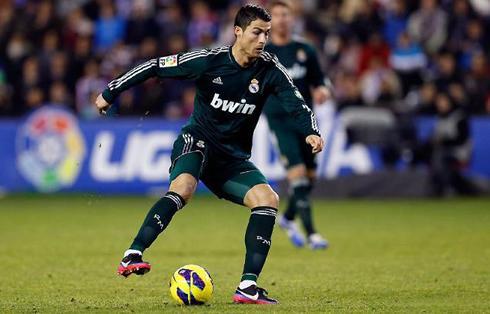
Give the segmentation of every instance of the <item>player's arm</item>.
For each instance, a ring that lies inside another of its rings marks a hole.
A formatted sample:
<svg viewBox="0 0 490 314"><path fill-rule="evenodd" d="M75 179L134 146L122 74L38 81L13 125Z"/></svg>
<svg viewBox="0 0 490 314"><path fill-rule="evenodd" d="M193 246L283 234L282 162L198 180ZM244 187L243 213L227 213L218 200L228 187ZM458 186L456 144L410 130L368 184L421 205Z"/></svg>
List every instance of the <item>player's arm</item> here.
<svg viewBox="0 0 490 314"><path fill-rule="evenodd" d="M174 55L151 59L122 74L110 82L107 87L96 99L96 106L100 114L106 114L107 109L109 109L111 105L123 91L148 79L154 77L184 79L197 79L202 73L206 66L206 60L205 56L207 51L203 49L202 51L196 51Z"/></svg>
<svg viewBox="0 0 490 314"><path fill-rule="evenodd" d="M326 78L322 72L318 56L315 49L310 46L307 50L308 58L307 67L308 79L308 83L312 88L312 96L314 104L322 104L327 100L332 97L332 87L330 81ZM330 84L326 84L327 81Z"/></svg>
<svg viewBox="0 0 490 314"><path fill-rule="evenodd" d="M314 113L306 104L301 94L293 83L293 81L282 64L275 57L274 61L275 65L272 71L272 80L274 92L287 112L295 118L304 136L307 143L312 146L312 152L317 153L323 150L324 142L321 137Z"/></svg>

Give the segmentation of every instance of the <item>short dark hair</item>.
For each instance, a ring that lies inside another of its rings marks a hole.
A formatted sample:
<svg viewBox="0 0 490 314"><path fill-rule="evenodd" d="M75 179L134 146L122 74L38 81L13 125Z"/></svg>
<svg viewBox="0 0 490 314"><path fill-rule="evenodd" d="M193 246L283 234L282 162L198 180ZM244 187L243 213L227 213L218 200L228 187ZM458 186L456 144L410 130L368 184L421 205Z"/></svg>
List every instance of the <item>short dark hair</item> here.
<svg viewBox="0 0 490 314"><path fill-rule="evenodd" d="M251 22L258 19L262 20L266 22L271 22L271 17L267 10L260 6L253 4L246 4L239 9L235 18L234 26L238 26L245 30L247 26L251 24Z"/></svg>

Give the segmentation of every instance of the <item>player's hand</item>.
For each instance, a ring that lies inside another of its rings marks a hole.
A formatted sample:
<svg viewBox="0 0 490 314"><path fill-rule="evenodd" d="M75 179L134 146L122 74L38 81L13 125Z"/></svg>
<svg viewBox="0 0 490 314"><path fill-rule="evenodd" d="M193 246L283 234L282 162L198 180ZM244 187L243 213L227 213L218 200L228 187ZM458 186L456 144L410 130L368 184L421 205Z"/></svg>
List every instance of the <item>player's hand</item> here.
<svg viewBox="0 0 490 314"><path fill-rule="evenodd" d="M314 88L312 92L312 94L313 100L315 104L323 104L324 102L332 97L330 90L327 87L323 86L319 86L315 88Z"/></svg>
<svg viewBox="0 0 490 314"><path fill-rule="evenodd" d="M306 137L306 143L312 146L313 147L312 152L313 153L315 154L320 152L323 150L324 146L324 141L320 136L314 135L310 135Z"/></svg>
<svg viewBox="0 0 490 314"><path fill-rule="evenodd" d="M101 115L106 115L109 108L111 108L111 104L106 101L103 97L102 94L99 94L95 102L95 104L98 110Z"/></svg>

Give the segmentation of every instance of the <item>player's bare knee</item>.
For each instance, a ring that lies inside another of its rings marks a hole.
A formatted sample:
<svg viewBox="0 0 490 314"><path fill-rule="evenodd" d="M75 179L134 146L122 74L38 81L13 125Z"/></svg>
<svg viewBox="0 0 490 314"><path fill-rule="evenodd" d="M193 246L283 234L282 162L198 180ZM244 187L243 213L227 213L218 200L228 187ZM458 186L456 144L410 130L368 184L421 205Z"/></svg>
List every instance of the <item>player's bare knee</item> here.
<svg viewBox="0 0 490 314"><path fill-rule="evenodd" d="M172 181L170 185L169 190L178 194L183 198L186 204L188 203L194 194L195 190L197 186L197 181L192 175L185 173L178 175L178 177Z"/></svg>
<svg viewBox="0 0 490 314"><path fill-rule="evenodd" d="M279 197L277 193L271 189L271 191L264 195L261 201L260 202L261 204L257 206L266 206L276 208L278 208L279 204Z"/></svg>
<svg viewBox="0 0 490 314"><path fill-rule="evenodd" d="M304 178L307 177L308 173L306 166L304 164L300 164L292 167L287 170L287 175L289 183L290 182L294 181L300 178Z"/></svg>
<svg viewBox="0 0 490 314"><path fill-rule="evenodd" d="M260 206L265 206L277 208L279 204L279 197L275 191L267 184L261 184L254 187L248 191L245 197L244 203L247 207L252 208Z"/></svg>
<svg viewBox="0 0 490 314"><path fill-rule="evenodd" d="M316 179L316 169L308 169L307 172L307 178L311 181L317 180Z"/></svg>

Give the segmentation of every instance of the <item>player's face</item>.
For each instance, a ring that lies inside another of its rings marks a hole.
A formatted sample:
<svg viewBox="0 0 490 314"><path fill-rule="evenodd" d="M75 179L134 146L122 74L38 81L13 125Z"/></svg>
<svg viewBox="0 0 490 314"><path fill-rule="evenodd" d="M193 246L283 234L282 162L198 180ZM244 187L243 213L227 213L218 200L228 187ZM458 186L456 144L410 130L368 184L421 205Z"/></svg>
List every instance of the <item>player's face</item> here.
<svg viewBox="0 0 490 314"><path fill-rule="evenodd" d="M271 10L271 18L272 28L275 33L282 34L287 34L291 31L293 20L292 14L290 9L282 5L275 5Z"/></svg>
<svg viewBox="0 0 490 314"><path fill-rule="evenodd" d="M255 58L259 56L262 52L269 37L271 27L271 23L258 19L253 21L248 25L244 31L239 27L236 28L237 42L245 53L251 57Z"/></svg>

